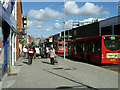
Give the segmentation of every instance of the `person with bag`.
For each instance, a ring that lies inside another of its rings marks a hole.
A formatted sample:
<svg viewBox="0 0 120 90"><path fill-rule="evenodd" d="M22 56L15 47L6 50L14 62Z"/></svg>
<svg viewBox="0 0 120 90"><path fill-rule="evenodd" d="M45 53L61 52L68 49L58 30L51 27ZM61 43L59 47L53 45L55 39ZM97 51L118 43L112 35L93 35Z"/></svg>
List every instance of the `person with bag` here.
<svg viewBox="0 0 120 90"><path fill-rule="evenodd" d="M51 46L49 53L50 51L50 61L53 66L54 64L55 53L55 49L52 47Z"/></svg>
<svg viewBox="0 0 120 90"><path fill-rule="evenodd" d="M27 57L27 51L28 51L26 46L24 46L23 49L24 55L24 59L28 58Z"/></svg>
<svg viewBox="0 0 120 90"><path fill-rule="evenodd" d="M28 51L29 58L28 59L28 65L32 64L33 54L34 56L34 50L30 47Z"/></svg>

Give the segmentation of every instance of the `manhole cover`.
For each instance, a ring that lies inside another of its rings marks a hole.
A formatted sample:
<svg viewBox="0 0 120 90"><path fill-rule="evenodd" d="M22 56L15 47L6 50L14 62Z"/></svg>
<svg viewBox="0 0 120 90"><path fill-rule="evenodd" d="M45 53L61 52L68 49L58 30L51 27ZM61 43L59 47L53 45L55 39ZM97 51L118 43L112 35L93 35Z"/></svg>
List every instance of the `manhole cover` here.
<svg viewBox="0 0 120 90"><path fill-rule="evenodd" d="M23 66L21 65L14 65L17 66Z"/></svg>
<svg viewBox="0 0 120 90"><path fill-rule="evenodd" d="M76 68L64 68L64 70L76 70Z"/></svg>
<svg viewBox="0 0 120 90"><path fill-rule="evenodd" d="M17 76L17 73L8 73L7 76Z"/></svg>

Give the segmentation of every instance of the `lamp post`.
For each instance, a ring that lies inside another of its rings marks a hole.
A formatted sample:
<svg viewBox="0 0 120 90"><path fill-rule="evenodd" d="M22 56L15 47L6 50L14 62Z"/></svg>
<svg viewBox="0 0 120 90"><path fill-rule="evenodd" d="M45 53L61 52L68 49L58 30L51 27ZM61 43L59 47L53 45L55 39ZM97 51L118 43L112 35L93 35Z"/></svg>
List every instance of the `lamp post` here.
<svg viewBox="0 0 120 90"><path fill-rule="evenodd" d="M65 48L66 50L65 45L65 0L64 1L64 22L63 20L64 28L64 60L65 58ZM57 20L56 20L56 22L61 22Z"/></svg>
<svg viewBox="0 0 120 90"><path fill-rule="evenodd" d="M118 15L120 15L120 0L118 3Z"/></svg>
<svg viewBox="0 0 120 90"><path fill-rule="evenodd" d="M63 21L64 25L64 60L65 58L65 48L66 50L65 45L65 0L64 1L64 23Z"/></svg>

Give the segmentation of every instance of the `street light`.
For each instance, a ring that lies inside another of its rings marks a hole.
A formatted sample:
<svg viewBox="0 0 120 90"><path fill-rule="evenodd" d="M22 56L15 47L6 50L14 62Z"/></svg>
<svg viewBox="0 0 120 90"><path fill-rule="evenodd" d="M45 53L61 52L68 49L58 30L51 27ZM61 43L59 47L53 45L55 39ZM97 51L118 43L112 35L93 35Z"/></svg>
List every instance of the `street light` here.
<svg viewBox="0 0 120 90"><path fill-rule="evenodd" d="M65 0L64 1L64 22L63 20L64 28L64 60L65 58ZM58 20L56 20L56 22L61 22Z"/></svg>
<svg viewBox="0 0 120 90"><path fill-rule="evenodd" d="M63 21L64 25L64 60L65 58L65 0L64 1L64 23Z"/></svg>

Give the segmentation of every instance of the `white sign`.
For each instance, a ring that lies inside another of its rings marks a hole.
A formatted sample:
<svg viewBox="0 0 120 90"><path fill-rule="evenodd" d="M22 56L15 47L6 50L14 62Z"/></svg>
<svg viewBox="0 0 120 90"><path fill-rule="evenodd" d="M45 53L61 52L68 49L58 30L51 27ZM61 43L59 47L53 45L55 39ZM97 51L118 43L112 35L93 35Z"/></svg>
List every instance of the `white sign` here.
<svg viewBox="0 0 120 90"><path fill-rule="evenodd" d="M9 6L10 2L9 1L11 0L0 0L0 2L6 10L7 10L7 9Z"/></svg>

